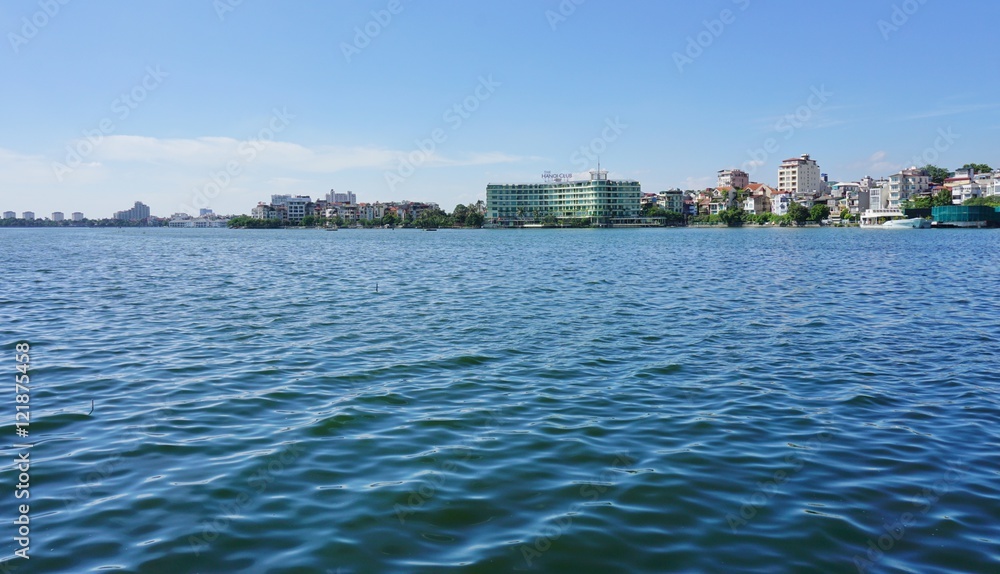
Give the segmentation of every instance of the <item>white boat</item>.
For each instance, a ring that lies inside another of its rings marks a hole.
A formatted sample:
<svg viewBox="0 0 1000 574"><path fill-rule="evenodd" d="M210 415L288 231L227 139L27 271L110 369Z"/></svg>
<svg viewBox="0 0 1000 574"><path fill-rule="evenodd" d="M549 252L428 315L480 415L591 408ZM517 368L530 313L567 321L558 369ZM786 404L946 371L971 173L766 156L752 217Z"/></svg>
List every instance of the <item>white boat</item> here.
<svg viewBox="0 0 1000 574"><path fill-rule="evenodd" d="M870 209L865 211L861 216L861 228L884 228L916 229L931 228L930 221L920 218L907 218L900 209Z"/></svg>
<svg viewBox="0 0 1000 574"><path fill-rule="evenodd" d="M908 219L895 219L884 222L881 226L887 228L901 228L924 229L931 227L931 222L922 218L912 218Z"/></svg>

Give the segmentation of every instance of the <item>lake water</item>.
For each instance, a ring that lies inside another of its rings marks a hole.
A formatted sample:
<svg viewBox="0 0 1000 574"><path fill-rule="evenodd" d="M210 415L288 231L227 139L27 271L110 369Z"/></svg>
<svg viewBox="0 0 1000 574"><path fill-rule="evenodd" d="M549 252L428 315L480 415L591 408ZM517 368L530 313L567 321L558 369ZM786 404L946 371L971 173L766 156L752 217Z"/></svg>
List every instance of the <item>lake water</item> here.
<svg viewBox="0 0 1000 574"><path fill-rule="evenodd" d="M14 554L18 441L30 449L30 557L0 565L17 572L274 573L457 572L1000 572L1000 231L903 231L846 229L438 231L45 230L0 230L5 275L0 299L6 372L14 378L14 342L28 341L31 349L30 438L14 436L14 384L4 396L3 556Z"/></svg>

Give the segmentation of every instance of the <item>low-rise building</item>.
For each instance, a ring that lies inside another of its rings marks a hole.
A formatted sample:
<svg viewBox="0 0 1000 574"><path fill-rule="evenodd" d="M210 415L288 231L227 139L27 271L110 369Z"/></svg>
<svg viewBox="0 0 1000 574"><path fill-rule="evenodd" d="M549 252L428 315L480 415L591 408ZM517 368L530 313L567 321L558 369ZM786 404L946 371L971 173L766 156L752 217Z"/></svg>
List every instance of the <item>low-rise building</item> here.
<svg viewBox="0 0 1000 574"><path fill-rule="evenodd" d="M386 212L386 206L379 202L372 204L359 204L359 218L365 220L369 220L373 221L382 219Z"/></svg>
<svg viewBox="0 0 1000 574"><path fill-rule="evenodd" d="M847 193L846 198L847 202L846 206L852 216L857 216L871 208L870 195L870 190L859 188L857 192Z"/></svg>
<svg viewBox="0 0 1000 574"><path fill-rule="evenodd" d="M772 197L779 193L776 189L766 184L751 182L746 189L747 194L755 198L762 198L759 202L754 198L754 204L755 214L769 213L773 211L772 206Z"/></svg>
<svg viewBox="0 0 1000 574"><path fill-rule="evenodd" d="M767 213L770 211L770 200L763 194L749 194L745 196L743 207L743 210L748 213L756 215Z"/></svg>
<svg viewBox="0 0 1000 574"><path fill-rule="evenodd" d="M287 207L287 220L292 223L299 223L307 215L311 214L312 200L307 196L295 196L286 198L284 205Z"/></svg>
<svg viewBox="0 0 1000 574"><path fill-rule="evenodd" d="M328 218L333 218L340 217L346 221L344 222L355 222L359 220L360 216L360 206L349 204L338 204L327 208L324 215Z"/></svg>
<svg viewBox="0 0 1000 574"><path fill-rule="evenodd" d="M251 218L264 220L277 218L278 214L273 206L261 202L251 210Z"/></svg>
<svg viewBox="0 0 1000 574"><path fill-rule="evenodd" d="M883 195L882 200L887 202L888 208L898 209L902 202L919 193L929 191L931 184L929 175L924 170L914 167L889 176L888 186L883 188Z"/></svg>
<svg viewBox="0 0 1000 574"><path fill-rule="evenodd" d="M722 210L726 209L731 206L733 206L737 203L738 195L736 188L729 186L716 187L711 193L714 203L722 204Z"/></svg>
<svg viewBox="0 0 1000 574"><path fill-rule="evenodd" d="M679 189L674 189L672 190L662 191L657 194L658 200L658 205L665 210L671 212L680 213L684 213L684 192Z"/></svg>
<svg viewBox="0 0 1000 574"><path fill-rule="evenodd" d="M813 206L818 205L824 205L828 208L831 215L836 214L839 219L840 205L840 199L828 194L826 194L816 197L813 201Z"/></svg>
<svg viewBox="0 0 1000 574"><path fill-rule="evenodd" d="M789 208L792 202L792 195L789 193L776 193L771 196L771 212L778 216L783 216L788 214Z"/></svg>
<svg viewBox="0 0 1000 574"><path fill-rule="evenodd" d="M945 186L951 189L953 204L960 205L970 199L998 194L997 177L1000 173L973 173L973 169L956 171L955 176L945 181Z"/></svg>
<svg viewBox="0 0 1000 574"><path fill-rule="evenodd" d="M643 193L640 202L640 208L643 209L647 208L647 206L659 206L659 198L658 194L652 193Z"/></svg>
<svg viewBox="0 0 1000 574"><path fill-rule="evenodd" d="M172 219L167 225L172 228L224 228L228 226L228 218L215 217L210 215L203 217L193 218L189 216L181 218Z"/></svg>
<svg viewBox="0 0 1000 574"><path fill-rule="evenodd" d="M830 195L837 198L843 198L858 194L861 189L861 184L858 182L838 182L830 186Z"/></svg>
<svg viewBox="0 0 1000 574"><path fill-rule="evenodd" d="M880 180L872 182L869 189L870 199L870 208L876 210L888 208L888 187L889 185L888 180L880 179Z"/></svg>
<svg viewBox="0 0 1000 574"><path fill-rule="evenodd" d="M991 180L984 193L984 196L996 196L1000 195L1000 170L995 170L992 174Z"/></svg>
<svg viewBox="0 0 1000 574"><path fill-rule="evenodd" d="M792 194L793 200L797 203L809 209L811 209L816 204L816 200L819 195L814 192L801 192Z"/></svg>
<svg viewBox="0 0 1000 574"><path fill-rule="evenodd" d="M712 196L707 190L699 193L693 198L694 214L697 215L706 215L711 213L711 205L713 201Z"/></svg>

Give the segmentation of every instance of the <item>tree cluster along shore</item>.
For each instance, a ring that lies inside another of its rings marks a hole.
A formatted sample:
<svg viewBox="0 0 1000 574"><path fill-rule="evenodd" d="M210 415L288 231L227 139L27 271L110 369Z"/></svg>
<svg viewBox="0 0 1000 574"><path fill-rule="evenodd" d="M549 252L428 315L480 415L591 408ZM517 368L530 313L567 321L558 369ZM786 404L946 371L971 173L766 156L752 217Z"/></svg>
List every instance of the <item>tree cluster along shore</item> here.
<svg viewBox="0 0 1000 574"><path fill-rule="evenodd" d="M329 227L360 226L366 228L394 227L413 228L482 228L486 217L474 204L466 205L459 204L450 214L439 208L425 209L415 218L409 213L402 217L392 212L387 212L382 218L347 220L340 216L330 218L308 215L296 224L279 219L259 219L244 215L231 218L228 223L229 228L252 229L269 229L289 227Z"/></svg>
<svg viewBox="0 0 1000 574"><path fill-rule="evenodd" d="M0 219L0 227L14 228L29 227L64 228L82 228L135 227L168 227L169 219L152 217L144 220L121 220L108 218L104 219L85 219L78 221L67 220L59 221L38 218L34 219L12 218Z"/></svg>
<svg viewBox="0 0 1000 574"><path fill-rule="evenodd" d="M793 224L803 225L809 222L821 223L831 216L830 208L824 204L817 204L808 209L801 204L793 201L789 206L786 214L780 216L773 213L762 213L758 214L748 213L742 208L744 190L738 190L734 201L725 209L716 214L709 215L703 214L690 217L687 223L691 225L714 225L741 226L747 223L761 225L773 224L785 226ZM901 209L928 209L939 206L948 206L953 205L951 189L944 189L932 196L920 196L902 202ZM983 206L1000 207L1000 196L970 198L961 205L967 206ZM839 213L841 222L857 222L859 215L853 214L846 208ZM655 214L655 209L649 211Z"/></svg>
<svg viewBox="0 0 1000 574"><path fill-rule="evenodd" d="M440 209L427 210L414 219L408 216L401 219L393 213L387 213L382 219L346 221L341 217L329 218L307 216L296 224L278 219L256 219L246 215L229 218L228 227L238 229L267 229L359 226L365 228L397 227L422 229L431 228L483 228L485 215L469 206L459 206L450 214ZM736 200L733 205L715 215L698 215L685 218L682 214L665 210L655 205L644 206L641 217L654 221L661 227L704 226L726 226L759 225L798 226L825 221L831 215L828 206L819 204L809 209L794 201L790 206L787 214L779 216L772 213L754 214L746 213ZM168 227L169 219L151 217L145 220L134 221L111 219L86 219L79 221L55 221L47 219L0 219L0 227L14 228L37 227L55 228ZM904 203L904 208L925 209L941 205L951 205L950 193L946 190L935 196L915 198ZM541 220L541 228L587 228L595 224L591 220L584 218L566 220L549 216ZM962 205L1000 207L1000 196L970 198ZM844 210L841 214L841 220L848 223L853 217Z"/></svg>

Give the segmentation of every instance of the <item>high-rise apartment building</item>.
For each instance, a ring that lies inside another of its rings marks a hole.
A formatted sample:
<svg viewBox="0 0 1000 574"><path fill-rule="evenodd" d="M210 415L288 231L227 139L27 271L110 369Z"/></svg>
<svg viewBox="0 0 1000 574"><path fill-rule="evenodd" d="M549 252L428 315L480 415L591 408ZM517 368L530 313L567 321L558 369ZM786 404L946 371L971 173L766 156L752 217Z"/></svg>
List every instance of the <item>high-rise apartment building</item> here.
<svg viewBox="0 0 1000 574"><path fill-rule="evenodd" d="M810 158L807 153L799 157L785 160L779 168L778 177L778 191L782 193L806 193L822 191L824 187L820 169L816 161Z"/></svg>
<svg viewBox="0 0 1000 574"><path fill-rule="evenodd" d="M115 212L113 219L124 221L142 221L148 219L150 216L150 208L141 202L137 201L131 209Z"/></svg>
<svg viewBox="0 0 1000 574"><path fill-rule="evenodd" d="M353 205L357 203L356 195L351 191L344 193L339 193L332 189L326 196L327 202L333 204L344 204Z"/></svg>

